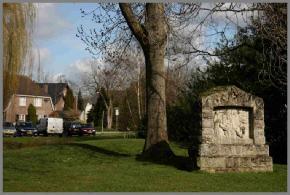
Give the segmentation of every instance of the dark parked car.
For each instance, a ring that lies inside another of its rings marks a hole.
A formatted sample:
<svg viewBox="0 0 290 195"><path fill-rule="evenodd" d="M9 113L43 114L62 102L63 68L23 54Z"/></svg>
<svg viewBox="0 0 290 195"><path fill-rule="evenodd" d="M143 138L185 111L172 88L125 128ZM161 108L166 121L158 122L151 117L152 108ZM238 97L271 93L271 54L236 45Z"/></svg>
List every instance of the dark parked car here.
<svg viewBox="0 0 290 195"><path fill-rule="evenodd" d="M16 136L17 134L17 132L15 126L14 127L13 123L8 122L4 122L3 125L3 136Z"/></svg>
<svg viewBox="0 0 290 195"><path fill-rule="evenodd" d="M96 131L92 125L93 124L81 124L80 133L80 135L95 135L96 133Z"/></svg>
<svg viewBox="0 0 290 195"><path fill-rule="evenodd" d="M37 134L37 129L33 126L32 122L19 122L16 124L17 136L36 136Z"/></svg>
<svg viewBox="0 0 290 195"><path fill-rule="evenodd" d="M78 122L74 122L66 121L68 122L64 122L63 127L63 135L65 136L80 135L81 135L81 124Z"/></svg>

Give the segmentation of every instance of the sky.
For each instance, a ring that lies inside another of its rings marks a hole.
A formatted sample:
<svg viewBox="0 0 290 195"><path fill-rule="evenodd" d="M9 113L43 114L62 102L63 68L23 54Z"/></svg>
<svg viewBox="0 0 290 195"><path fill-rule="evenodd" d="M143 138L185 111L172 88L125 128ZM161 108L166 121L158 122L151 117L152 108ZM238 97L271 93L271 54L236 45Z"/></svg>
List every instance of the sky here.
<svg viewBox="0 0 290 195"><path fill-rule="evenodd" d="M76 37L77 31L77 27L82 24L86 26L92 26L95 24L87 19L81 17L80 7L86 10L90 10L93 8L93 4L67 3L58 3L54 4L50 3L37 3L37 16L34 30L33 43L33 48L35 52L39 49L41 65L44 71L52 75L54 78L58 75L63 74L67 77L73 78L78 69L82 69L81 63L91 58L91 55L86 51L83 43L80 39Z"/></svg>
<svg viewBox="0 0 290 195"><path fill-rule="evenodd" d="M56 78L60 75L65 75L65 78L81 85L80 72L84 73L90 71L90 67L88 67L87 63L92 57L90 53L86 51L84 43L76 36L78 27L82 24L85 27L91 28L97 25L91 21L91 17L81 17L81 13L80 9L87 11L91 11L96 8L96 4L90 3L36 3L37 8L37 16L34 30L33 41L33 49L36 54L38 50L40 54L40 60L43 71L51 75L50 80L51 82L56 81ZM194 44L198 44L202 45L203 38L194 39ZM221 21L226 17L220 14L215 17ZM231 37L235 32L228 30L228 33ZM215 40L215 36L207 39ZM213 33L209 29L206 33ZM198 62L197 57L193 61Z"/></svg>

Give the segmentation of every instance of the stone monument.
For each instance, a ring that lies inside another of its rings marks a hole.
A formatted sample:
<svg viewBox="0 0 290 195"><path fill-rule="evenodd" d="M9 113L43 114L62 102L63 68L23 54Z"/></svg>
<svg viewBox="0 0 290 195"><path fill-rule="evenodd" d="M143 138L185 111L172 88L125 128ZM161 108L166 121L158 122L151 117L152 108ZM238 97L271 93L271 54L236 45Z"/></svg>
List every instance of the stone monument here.
<svg viewBox="0 0 290 195"><path fill-rule="evenodd" d="M243 91L235 86L226 86L224 87L217 87L210 90L201 95L201 143L199 147L198 163L199 169L209 172L257 172L272 171L272 159L269 155L269 147L265 144L264 127L264 104L262 98L257 97Z"/></svg>

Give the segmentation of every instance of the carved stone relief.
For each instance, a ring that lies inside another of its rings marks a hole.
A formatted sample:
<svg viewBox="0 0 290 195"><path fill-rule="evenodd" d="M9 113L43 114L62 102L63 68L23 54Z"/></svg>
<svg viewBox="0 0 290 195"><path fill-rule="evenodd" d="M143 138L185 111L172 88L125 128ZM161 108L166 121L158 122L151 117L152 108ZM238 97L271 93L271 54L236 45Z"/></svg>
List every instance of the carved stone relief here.
<svg viewBox="0 0 290 195"><path fill-rule="evenodd" d="M217 137L224 141L229 142L229 141L233 142L234 140L241 139L249 139L249 131L250 127L249 120L249 111L237 109L219 109L214 111L214 129Z"/></svg>

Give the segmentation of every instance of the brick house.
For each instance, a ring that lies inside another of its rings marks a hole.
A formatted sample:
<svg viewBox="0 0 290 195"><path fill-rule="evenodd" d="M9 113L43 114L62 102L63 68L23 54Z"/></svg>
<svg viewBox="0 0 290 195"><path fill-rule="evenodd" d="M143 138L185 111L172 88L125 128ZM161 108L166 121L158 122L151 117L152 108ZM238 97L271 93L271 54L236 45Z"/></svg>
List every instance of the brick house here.
<svg viewBox="0 0 290 195"><path fill-rule="evenodd" d="M15 94L13 94L3 112L4 120L7 122L26 121L28 107L31 103L36 108L36 112L38 119L41 118L50 116L51 114L55 112L59 113L63 111L64 105L64 98L66 94L69 87L67 83L37 83L33 81L29 78L25 76L19 75L19 85L17 90Z"/></svg>
<svg viewBox="0 0 290 195"><path fill-rule="evenodd" d="M25 76L19 76L19 84L18 89L17 89L15 94L13 94L3 112L3 117L6 122L26 121L27 116L28 112L27 111L30 104L34 105L36 109L36 114L38 118L42 118L47 116L52 112L55 110L52 100L52 98L43 90L39 86L39 85L27 77Z"/></svg>

